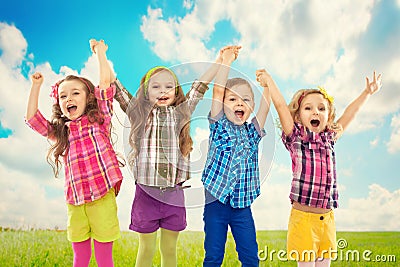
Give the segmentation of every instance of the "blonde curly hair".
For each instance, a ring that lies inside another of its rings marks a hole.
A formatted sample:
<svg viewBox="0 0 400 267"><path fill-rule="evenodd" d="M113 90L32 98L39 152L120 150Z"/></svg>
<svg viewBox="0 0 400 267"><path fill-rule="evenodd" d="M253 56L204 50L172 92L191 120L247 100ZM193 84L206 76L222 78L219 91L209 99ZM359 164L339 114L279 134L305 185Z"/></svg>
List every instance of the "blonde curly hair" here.
<svg viewBox="0 0 400 267"><path fill-rule="evenodd" d="M338 138L342 134L343 130L342 126L335 122L336 110L333 102L333 98L327 95L326 91L320 88L318 89L301 89L296 92L293 96L288 106L289 110L294 121L296 121L297 116L299 115L299 111L301 103L305 96L312 94L321 94L324 98L328 100L328 107L329 111L328 116L327 129L331 130L336 132Z"/></svg>

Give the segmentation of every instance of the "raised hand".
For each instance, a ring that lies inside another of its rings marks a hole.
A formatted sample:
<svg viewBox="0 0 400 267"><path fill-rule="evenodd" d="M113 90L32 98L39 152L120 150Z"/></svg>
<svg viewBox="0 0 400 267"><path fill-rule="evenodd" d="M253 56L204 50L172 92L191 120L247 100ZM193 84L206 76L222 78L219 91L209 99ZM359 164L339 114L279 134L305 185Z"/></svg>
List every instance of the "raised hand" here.
<svg viewBox="0 0 400 267"><path fill-rule="evenodd" d="M38 85L40 86L43 82L44 78L42 74L39 72L35 72L35 73L31 75L32 84L34 85Z"/></svg>
<svg viewBox="0 0 400 267"><path fill-rule="evenodd" d="M220 53L220 57L221 57L223 62L230 64L235 60L237 59L239 52L239 51L241 48L241 46L231 45L232 46L227 46L221 49Z"/></svg>
<svg viewBox="0 0 400 267"><path fill-rule="evenodd" d="M365 87L366 92L370 94L371 95L379 91L382 86L382 74L380 74L377 76L376 77L376 72L374 71L373 75L373 79L371 82L367 76L366 79L366 89Z"/></svg>
<svg viewBox="0 0 400 267"><path fill-rule="evenodd" d="M105 44L103 40L98 41L94 39L90 39L89 44L90 42L90 47L92 52L96 54L100 48L104 52L106 52L108 48L108 45Z"/></svg>
<svg viewBox="0 0 400 267"><path fill-rule="evenodd" d="M97 46L98 41L94 39L90 39L89 42L91 51L94 53L96 53L94 47L95 49L96 44Z"/></svg>
<svg viewBox="0 0 400 267"><path fill-rule="evenodd" d="M264 69L259 69L261 70L256 70L256 79L260 84L263 87L268 87L268 83L271 78L270 74Z"/></svg>

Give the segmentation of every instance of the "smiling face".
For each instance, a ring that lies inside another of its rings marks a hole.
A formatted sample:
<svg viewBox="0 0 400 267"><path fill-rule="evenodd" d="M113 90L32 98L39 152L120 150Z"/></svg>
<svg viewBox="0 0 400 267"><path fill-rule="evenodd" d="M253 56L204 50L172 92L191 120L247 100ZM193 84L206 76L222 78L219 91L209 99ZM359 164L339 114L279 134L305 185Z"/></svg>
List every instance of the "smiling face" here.
<svg viewBox="0 0 400 267"><path fill-rule="evenodd" d="M75 80L71 80L63 81L60 85L58 89L59 100L59 104L62 112L64 116L71 120L75 120L82 116L86 110L88 90L85 84L76 78Z"/></svg>
<svg viewBox="0 0 400 267"><path fill-rule="evenodd" d="M253 111L254 105L254 96L251 87L246 84L240 84L233 86L229 89L225 89L224 104L224 112L228 120L237 125L241 125L246 122L250 115Z"/></svg>
<svg viewBox="0 0 400 267"><path fill-rule="evenodd" d="M325 130L327 126L329 115L329 106L328 101L322 94L318 93L310 93L305 96L300 103L300 107L296 116L296 120L313 132L319 133Z"/></svg>
<svg viewBox="0 0 400 267"><path fill-rule="evenodd" d="M159 106L168 106L174 103L175 99L175 95L176 83L174 76L170 72L166 70L162 70L152 75L150 79L148 85L148 95L150 103Z"/></svg>

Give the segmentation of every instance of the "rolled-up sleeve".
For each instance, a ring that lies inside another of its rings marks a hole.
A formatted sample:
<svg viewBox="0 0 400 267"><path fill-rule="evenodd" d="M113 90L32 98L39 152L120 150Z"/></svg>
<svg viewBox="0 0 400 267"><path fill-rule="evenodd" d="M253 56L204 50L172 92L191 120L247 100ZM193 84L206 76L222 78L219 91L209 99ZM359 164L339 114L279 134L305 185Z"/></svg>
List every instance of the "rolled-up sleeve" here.
<svg viewBox="0 0 400 267"><path fill-rule="evenodd" d="M39 110L37 110L37 111L33 117L28 120L25 119L26 124L32 129L38 133L45 137L48 137L49 133L52 129L50 122L47 120Z"/></svg>
<svg viewBox="0 0 400 267"><path fill-rule="evenodd" d="M95 96L97 100L100 111L103 115L105 120L107 121L111 121L111 118L113 114L113 99L116 92L116 89L114 84L111 85L111 86L105 89L101 89L98 87L95 88Z"/></svg>

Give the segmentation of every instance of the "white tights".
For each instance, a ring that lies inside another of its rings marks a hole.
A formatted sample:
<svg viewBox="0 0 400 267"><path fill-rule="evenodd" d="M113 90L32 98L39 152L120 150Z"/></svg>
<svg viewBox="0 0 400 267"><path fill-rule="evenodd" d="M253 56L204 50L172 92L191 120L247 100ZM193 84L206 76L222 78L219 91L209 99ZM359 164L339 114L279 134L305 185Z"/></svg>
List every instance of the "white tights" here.
<svg viewBox="0 0 400 267"><path fill-rule="evenodd" d="M317 261L313 262L298 262L298 267L329 267L330 265L330 259L324 258L323 260L319 259Z"/></svg>

